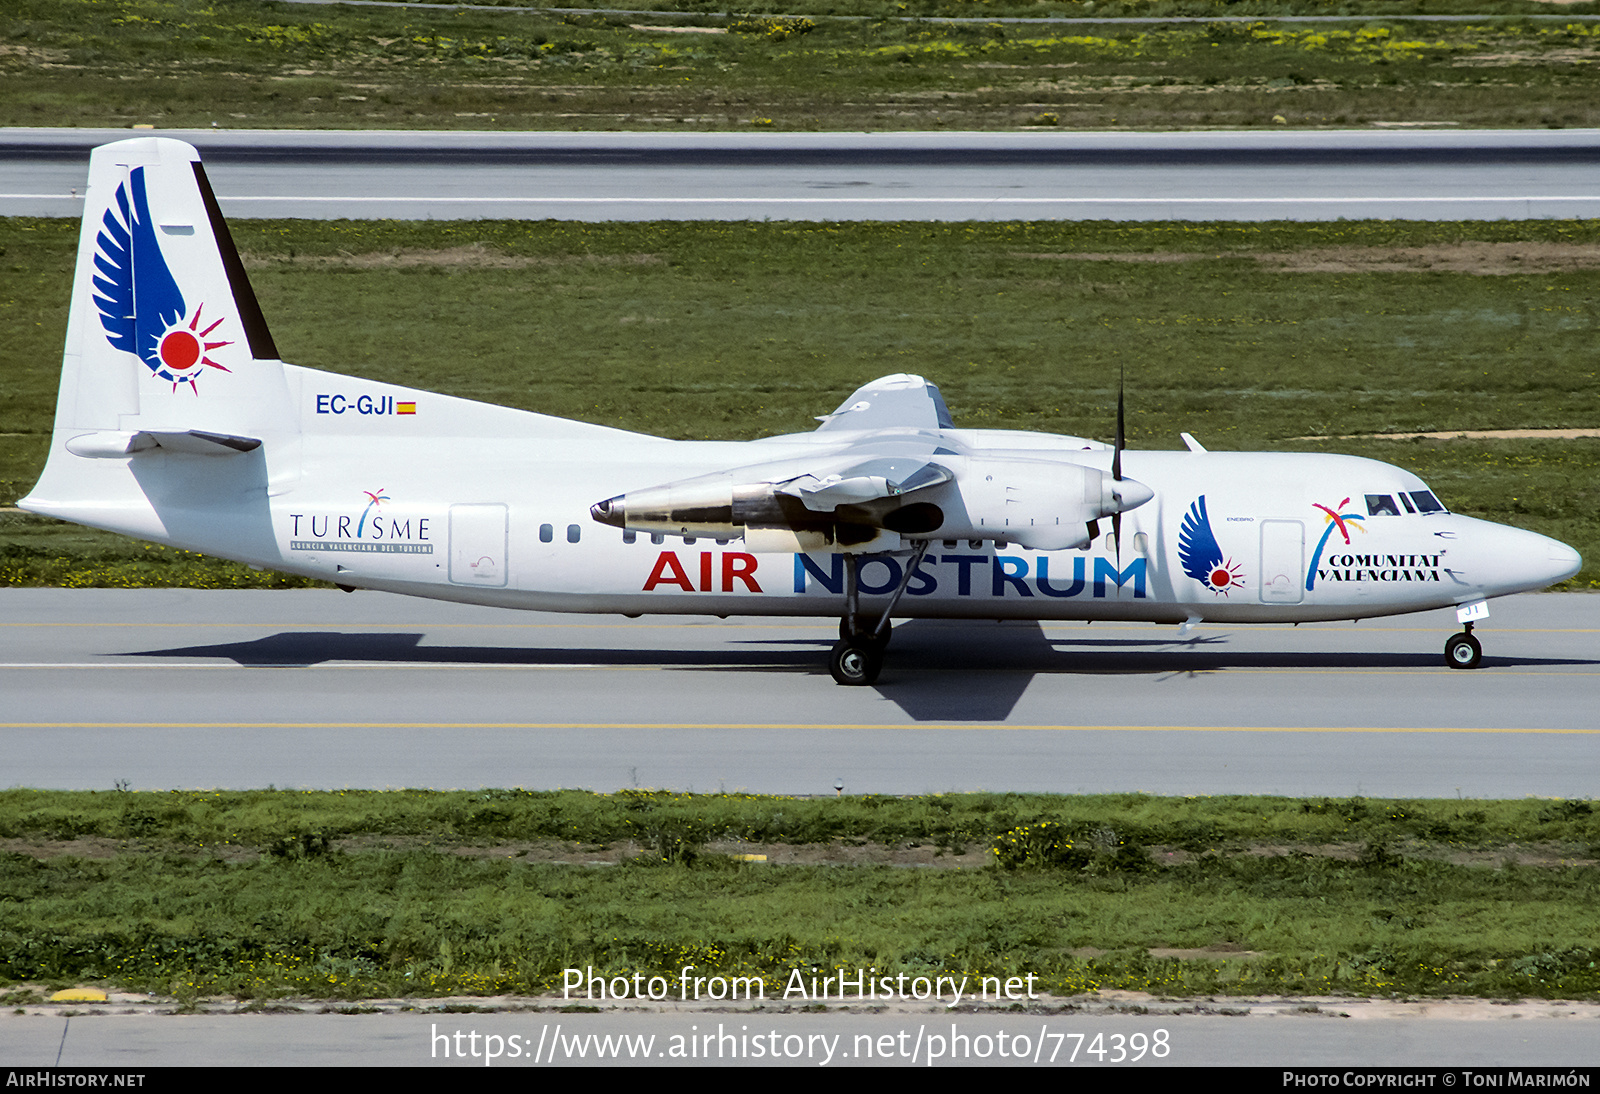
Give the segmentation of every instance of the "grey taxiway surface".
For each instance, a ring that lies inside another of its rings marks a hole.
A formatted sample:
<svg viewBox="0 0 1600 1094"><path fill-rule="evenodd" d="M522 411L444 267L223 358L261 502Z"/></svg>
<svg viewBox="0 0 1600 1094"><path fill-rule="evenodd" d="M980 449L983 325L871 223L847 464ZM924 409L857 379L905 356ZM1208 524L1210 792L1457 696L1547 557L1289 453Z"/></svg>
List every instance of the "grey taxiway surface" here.
<svg viewBox="0 0 1600 1094"><path fill-rule="evenodd" d="M1205 627L1183 640L1172 626L910 622L898 625L883 678L872 688L838 688L823 667L837 627L831 620L574 617L452 605L375 593L16 589L0 591L0 687L7 697L0 729L0 785L108 789L121 779L136 787L653 787L800 794L982 790L1441 797L1594 796L1600 788L1600 719L1593 700L1600 677L1600 596L1545 594L1498 600L1479 632L1486 659L1474 672L1447 669L1441 647L1456 625L1448 610L1388 620L1292 627Z"/></svg>
<svg viewBox="0 0 1600 1094"><path fill-rule="evenodd" d="M1447 130L1119 133L1049 131L960 133L513 133L164 130L200 148L224 212L233 217L391 218L555 218L571 220L727 219L853 220L1144 219L1228 220L1373 218L1474 219L1600 216L1600 130L1451 131ZM79 216L89 148L150 131L0 128L0 215Z"/></svg>

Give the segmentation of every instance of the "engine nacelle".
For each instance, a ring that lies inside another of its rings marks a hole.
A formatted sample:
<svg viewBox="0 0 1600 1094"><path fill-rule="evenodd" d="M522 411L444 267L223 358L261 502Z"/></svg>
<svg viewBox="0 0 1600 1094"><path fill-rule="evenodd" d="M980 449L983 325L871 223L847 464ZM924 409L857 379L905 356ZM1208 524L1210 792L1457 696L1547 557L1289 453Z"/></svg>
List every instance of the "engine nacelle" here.
<svg viewBox="0 0 1600 1094"><path fill-rule="evenodd" d="M595 504L590 510L595 521L627 530L687 537L729 539L743 537L751 551L822 551L875 552L901 549L903 537L1002 540L1032 549L1057 550L1086 545L1092 539L1091 522L1149 501L1154 492L1140 483L1070 461L956 457L945 465L930 465L904 480L912 488L901 493L902 483L871 475L802 477L781 481L738 482L731 474L705 476L633 491Z"/></svg>
<svg viewBox="0 0 1600 1094"><path fill-rule="evenodd" d="M936 534L944 538L1005 540L1029 549L1056 550L1085 546L1092 539L1089 523L1141 505L1153 497L1152 489L1132 479L1114 480L1109 473L1075 463L1039 460L970 458L958 470L952 489L959 493L960 505L946 505L946 520Z"/></svg>
<svg viewBox="0 0 1600 1094"><path fill-rule="evenodd" d="M592 505L591 516L600 523L632 531L700 538L744 538L747 548L756 552L807 552L837 550L856 552L881 552L901 549L900 533L852 505L821 511L809 507L799 496L784 491L779 484L764 482L737 484L731 476L721 475L691 479L630 492Z"/></svg>

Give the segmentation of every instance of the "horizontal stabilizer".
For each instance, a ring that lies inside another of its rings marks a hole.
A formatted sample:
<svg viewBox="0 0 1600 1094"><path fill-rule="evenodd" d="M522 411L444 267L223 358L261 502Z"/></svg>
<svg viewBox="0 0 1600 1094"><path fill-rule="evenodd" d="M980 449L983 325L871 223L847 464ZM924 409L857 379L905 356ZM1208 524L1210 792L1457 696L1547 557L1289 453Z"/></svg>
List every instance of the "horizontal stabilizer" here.
<svg viewBox="0 0 1600 1094"><path fill-rule="evenodd" d="M163 431L103 431L81 435L66 440L66 449L74 455L90 458L126 458L141 452L159 448L187 454L213 456L250 452L260 447L261 441L255 438L191 430L179 432Z"/></svg>

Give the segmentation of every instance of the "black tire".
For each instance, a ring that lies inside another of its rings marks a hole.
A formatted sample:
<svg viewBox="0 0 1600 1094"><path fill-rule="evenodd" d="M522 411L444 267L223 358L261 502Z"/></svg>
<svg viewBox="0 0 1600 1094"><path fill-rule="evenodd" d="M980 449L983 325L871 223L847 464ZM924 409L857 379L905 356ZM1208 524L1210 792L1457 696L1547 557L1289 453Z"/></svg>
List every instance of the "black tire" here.
<svg viewBox="0 0 1600 1094"><path fill-rule="evenodd" d="M830 673L838 684L845 686L869 686L875 682L882 667L883 655L882 650L870 644L857 644L841 640L832 650L829 660Z"/></svg>
<svg viewBox="0 0 1600 1094"><path fill-rule="evenodd" d="M1456 669L1473 669L1479 666L1483 657L1480 643L1471 634L1459 633L1452 636L1447 642L1445 648L1445 658L1448 665Z"/></svg>

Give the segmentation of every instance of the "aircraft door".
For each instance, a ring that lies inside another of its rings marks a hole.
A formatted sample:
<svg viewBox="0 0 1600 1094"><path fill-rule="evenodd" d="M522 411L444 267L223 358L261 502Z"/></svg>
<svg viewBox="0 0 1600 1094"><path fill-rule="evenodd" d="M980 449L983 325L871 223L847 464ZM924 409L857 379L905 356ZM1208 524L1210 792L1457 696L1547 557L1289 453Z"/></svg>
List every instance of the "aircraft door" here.
<svg viewBox="0 0 1600 1094"><path fill-rule="evenodd" d="M505 504L463 504L451 506L449 513L450 555L449 578L452 583L489 587L503 587L507 584L506 561L508 530L508 513Z"/></svg>
<svg viewBox="0 0 1600 1094"><path fill-rule="evenodd" d="M1260 600L1265 604L1298 604L1304 599L1304 523L1297 520L1266 520L1261 522Z"/></svg>

